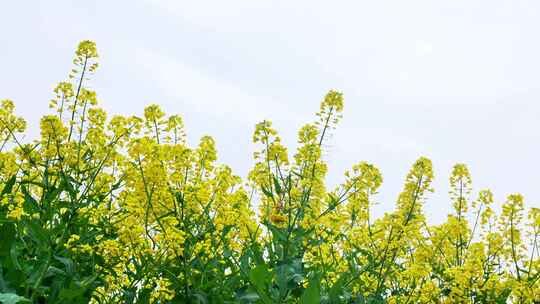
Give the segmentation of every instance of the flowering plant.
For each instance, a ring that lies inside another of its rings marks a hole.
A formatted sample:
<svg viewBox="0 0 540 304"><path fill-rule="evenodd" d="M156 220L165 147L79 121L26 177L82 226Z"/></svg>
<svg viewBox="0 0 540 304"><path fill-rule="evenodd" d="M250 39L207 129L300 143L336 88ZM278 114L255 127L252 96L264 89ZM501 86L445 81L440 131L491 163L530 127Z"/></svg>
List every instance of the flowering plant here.
<svg viewBox="0 0 540 304"><path fill-rule="evenodd" d="M269 120L256 125L253 141L260 148L254 155L255 163L246 180L235 175L230 167L218 163L214 140L206 135L195 148L187 145L182 117L165 115L157 105L146 107L143 117L108 116L98 105L96 93L87 87L88 77L97 70L98 53L94 42L84 41L79 44L68 80L59 84L50 105L53 113L41 118L41 138L26 144L18 139L26 128L25 120L16 116L13 102L3 99L0 117L0 303L485 303L540 303L540 208L524 209L524 198L519 194L509 195L499 215L493 206L494 199L490 190L483 190L473 197L471 177L466 164L455 165L450 178L452 212L441 225L428 225L422 210L434 179L431 161L423 156L415 162L406 177L394 211L376 219L370 215L374 197L383 180L381 173L372 163L360 162L344 173L344 182L335 189L327 189L325 185L327 166L321 153L329 133L339 122L344 105L342 93L330 91L323 99L315 121L302 127L298 134L299 147L292 158Z"/></svg>

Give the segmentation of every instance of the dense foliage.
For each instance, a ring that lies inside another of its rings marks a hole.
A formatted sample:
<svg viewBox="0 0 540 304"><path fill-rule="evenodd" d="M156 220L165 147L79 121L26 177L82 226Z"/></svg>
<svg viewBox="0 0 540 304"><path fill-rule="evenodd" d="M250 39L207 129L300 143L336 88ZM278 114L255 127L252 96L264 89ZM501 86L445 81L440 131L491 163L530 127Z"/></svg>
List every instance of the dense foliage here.
<svg viewBox="0 0 540 304"><path fill-rule="evenodd" d="M423 157L416 160L406 178L394 211L379 218L370 217L373 198L382 182L381 172L373 165L361 161L345 173L343 183L335 189L325 188L326 165L320 151L330 131L336 127L343 109L343 95L332 90L324 97L315 121L302 127L298 134L299 148L291 158L268 120L256 125L253 140L260 150L254 154L255 163L246 180L234 175L230 168L218 163L214 140L204 136L197 147L187 146L181 116L166 116L156 104L145 108L144 117L108 117L97 105L96 93L87 88L87 78L96 71L98 54L94 42L84 41L79 44L68 81L59 83L51 102L52 114L41 118L41 139L28 143L20 142L26 122L15 115L13 102L4 99L0 112L0 303L383 303L540 303L540 210L536 208L526 211L521 194L509 194L499 213L493 206L493 195L488 189L473 195L470 173L464 164L455 165L450 178L452 211L442 225L428 225L422 211L431 187L433 172L430 160Z"/></svg>

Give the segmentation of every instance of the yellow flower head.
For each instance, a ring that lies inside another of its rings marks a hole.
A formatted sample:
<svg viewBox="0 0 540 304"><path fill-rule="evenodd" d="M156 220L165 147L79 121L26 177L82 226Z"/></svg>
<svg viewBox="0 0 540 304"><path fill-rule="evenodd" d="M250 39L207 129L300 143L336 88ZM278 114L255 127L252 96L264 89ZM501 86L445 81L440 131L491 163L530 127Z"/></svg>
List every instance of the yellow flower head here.
<svg viewBox="0 0 540 304"><path fill-rule="evenodd" d="M98 56L97 48L95 42L88 40L84 40L79 43L79 44L76 51L76 55L80 57L93 58L97 58Z"/></svg>

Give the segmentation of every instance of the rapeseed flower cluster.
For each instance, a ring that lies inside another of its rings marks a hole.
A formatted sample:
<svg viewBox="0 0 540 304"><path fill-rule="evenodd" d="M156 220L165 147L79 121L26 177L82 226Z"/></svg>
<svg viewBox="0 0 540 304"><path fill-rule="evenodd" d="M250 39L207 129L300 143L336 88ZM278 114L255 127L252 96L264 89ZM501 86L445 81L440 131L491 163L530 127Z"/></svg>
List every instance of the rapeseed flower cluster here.
<svg viewBox="0 0 540 304"><path fill-rule="evenodd" d="M511 193L498 211L495 196L487 188L475 194L470 172L465 164L455 164L450 176L449 213L445 222L435 225L428 224L422 208L428 204L434 178L433 163L423 156L412 165L392 211L377 219L371 215L384 176L374 164L360 162L344 173L343 182L332 190L326 186L327 165L324 154L329 135L336 129L344 109L343 93L331 91L324 96L314 121L303 126L298 133L298 149L291 155L269 120L255 125L253 141L257 148L253 167L245 180L235 174L231 168L219 162L214 138L204 135L196 146L188 145L183 121L180 115L168 115L157 105L149 105L140 116L109 116L99 105L98 95L88 88L89 77L97 71L98 50L92 41L83 41L78 46L68 80L59 83L50 102L52 113L41 118L39 139L26 144L20 141L27 123L16 115L13 102L3 99L0 115L0 300L15 299L29 303L430 303L540 303L540 208L525 209L525 197Z"/></svg>

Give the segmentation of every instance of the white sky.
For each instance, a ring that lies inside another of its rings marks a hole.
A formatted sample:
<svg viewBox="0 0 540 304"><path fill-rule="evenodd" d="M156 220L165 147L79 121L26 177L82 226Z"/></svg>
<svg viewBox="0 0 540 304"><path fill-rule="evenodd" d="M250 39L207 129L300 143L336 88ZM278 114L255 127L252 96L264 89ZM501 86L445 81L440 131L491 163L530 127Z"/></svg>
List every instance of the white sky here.
<svg viewBox="0 0 540 304"><path fill-rule="evenodd" d="M377 200L376 215L392 209L406 172L420 155L433 159L436 174L435 191L425 209L432 221L439 222L444 219L450 204L447 198L448 180L452 165L457 162L467 163L473 176L474 189L492 188L500 204L510 192L522 192L529 206L540 206L540 2L536 1L265 1L146 1L1 1L0 6L0 98L14 99L19 113L28 120L32 134L36 135L39 117L46 113L54 85L67 77L76 45L80 40L91 39L97 41L101 66L91 82L103 105L111 114L141 114L145 104L158 103L169 113L183 114L190 143L195 144L201 135L210 134L216 138L221 162L231 165L237 174L245 176L252 164L253 145L251 139L255 124L265 118L272 120L289 148L296 147L296 134L301 125L313 120L321 99L328 89L337 89L345 93L345 116L330 141L325 156L330 166L328 180L331 186L342 180L343 172L357 162L364 160L374 163L382 170L385 180Z"/></svg>

